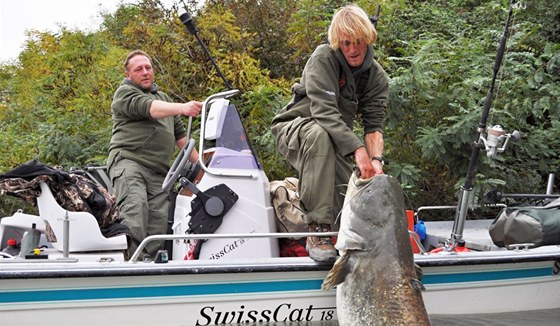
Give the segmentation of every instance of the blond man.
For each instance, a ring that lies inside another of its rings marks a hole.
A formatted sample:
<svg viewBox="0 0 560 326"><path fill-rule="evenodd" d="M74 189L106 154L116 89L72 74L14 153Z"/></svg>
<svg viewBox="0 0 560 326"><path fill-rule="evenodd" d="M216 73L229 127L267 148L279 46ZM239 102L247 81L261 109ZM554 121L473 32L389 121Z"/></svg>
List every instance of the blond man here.
<svg viewBox="0 0 560 326"><path fill-rule="evenodd" d="M342 206L345 186L349 179L354 162L364 179L383 173L383 130L388 98L388 77L374 57L373 43L377 40L377 33L367 14L358 6L351 4L338 9L332 19L328 32L329 43L317 47L306 64L299 82L292 86L293 98L272 121L272 131L275 136L278 150L294 167L299 173L299 190L302 205L306 212L306 221L311 232L324 232L336 229L335 220ZM317 261L335 261L337 253L329 237L308 237L306 246L311 258ZM354 119L359 116L366 136L361 140L353 131Z"/></svg>

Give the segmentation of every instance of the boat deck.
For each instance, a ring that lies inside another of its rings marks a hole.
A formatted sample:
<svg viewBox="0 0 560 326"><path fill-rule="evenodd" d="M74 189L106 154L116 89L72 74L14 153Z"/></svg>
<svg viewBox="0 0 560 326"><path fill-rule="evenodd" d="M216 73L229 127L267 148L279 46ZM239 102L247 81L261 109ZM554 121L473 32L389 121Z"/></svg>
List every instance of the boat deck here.
<svg viewBox="0 0 560 326"><path fill-rule="evenodd" d="M463 241L465 239L466 247L473 250L482 251L502 251L507 249L499 247L493 244L488 231L493 219L484 219L482 220L466 220L463 233ZM451 232L453 228L453 221L439 221L435 222L424 222L426 229L426 238L423 242L426 250L430 250L438 247L450 238Z"/></svg>

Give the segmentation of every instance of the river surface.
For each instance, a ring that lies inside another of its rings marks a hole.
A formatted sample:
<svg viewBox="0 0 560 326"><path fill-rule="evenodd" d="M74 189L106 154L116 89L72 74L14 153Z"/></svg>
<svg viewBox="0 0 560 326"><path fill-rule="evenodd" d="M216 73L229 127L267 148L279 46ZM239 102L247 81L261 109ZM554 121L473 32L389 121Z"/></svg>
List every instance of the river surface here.
<svg viewBox="0 0 560 326"><path fill-rule="evenodd" d="M432 326L560 326L560 309L554 309L552 310L543 310L502 314L482 314L465 316L451 315L444 315L430 316ZM322 321L320 322L290 322L267 324L268 326L338 326L338 322L334 321ZM253 325L258 325L262 326L263 324L258 323Z"/></svg>

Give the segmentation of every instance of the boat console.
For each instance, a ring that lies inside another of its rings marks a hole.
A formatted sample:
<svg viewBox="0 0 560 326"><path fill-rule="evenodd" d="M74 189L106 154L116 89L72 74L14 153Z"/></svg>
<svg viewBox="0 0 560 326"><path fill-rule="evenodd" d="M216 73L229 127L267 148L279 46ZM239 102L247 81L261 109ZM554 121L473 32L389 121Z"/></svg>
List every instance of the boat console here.
<svg viewBox="0 0 560 326"><path fill-rule="evenodd" d="M225 186L237 197L235 202L224 216L214 234L233 234L272 233L276 232L275 218L269 195L269 182L252 148L236 108L227 98L238 93L236 91L228 91L210 96L204 103L201 114L202 123L199 144L199 152L203 158L199 163L204 171L202 178L195 184L183 178L178 178L183 187L206 193L221 185ZM231 238L210 239L203 241L197 256L201 259L265 258L278 257L279 252L277 239L235 237ZM197 196L186 196L182 190L177 197L173 228L173 234L179 235L200 233L192 222ZM188 240L174 240L173 259L182 259L189 257L188 252L194 244ZM209 214L208 219L218 221Z"/></svg>

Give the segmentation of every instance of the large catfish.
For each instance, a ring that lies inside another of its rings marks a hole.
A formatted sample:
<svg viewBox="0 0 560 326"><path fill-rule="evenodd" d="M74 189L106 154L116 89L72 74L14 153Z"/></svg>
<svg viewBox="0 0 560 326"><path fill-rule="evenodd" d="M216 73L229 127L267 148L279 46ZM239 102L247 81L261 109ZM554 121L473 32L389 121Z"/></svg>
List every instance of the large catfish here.
<svg viewBox="0 0 560 326"><path fill-rule="evenodd" d="M341 214L341 224L336 246L341 256L335 263L325 279L322 286L325 291L337 286L336 302L339 325L345 326L398 325L410 325L421 326L430 324L421 293L424 288L418 279L407 227L403 192L397 180L389 175L378 175L368 180L359 179L354 172L349 182L344 205Z"/></svg>

